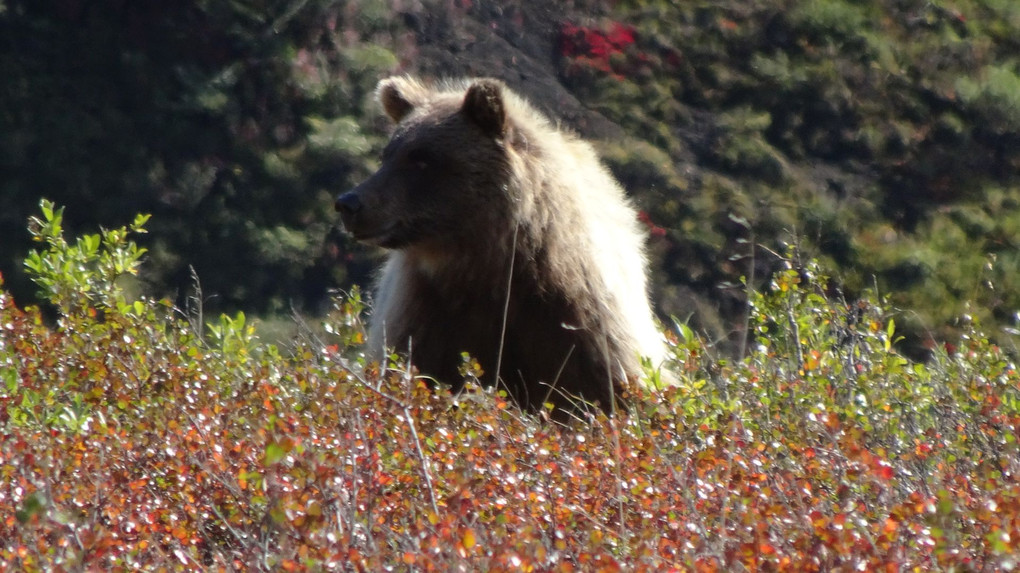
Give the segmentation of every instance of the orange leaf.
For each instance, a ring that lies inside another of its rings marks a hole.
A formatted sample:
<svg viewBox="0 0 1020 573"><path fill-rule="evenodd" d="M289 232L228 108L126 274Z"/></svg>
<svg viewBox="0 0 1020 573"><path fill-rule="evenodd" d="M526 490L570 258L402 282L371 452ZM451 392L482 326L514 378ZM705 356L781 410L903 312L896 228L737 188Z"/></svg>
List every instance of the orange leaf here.
<svg viewBox="0 0 1020 573"><path fill-rule="evenodd" d="M897 521L891 517L890 517L885 520L883 527L883 532L888 535L892 535L897 530L899 525Z"/></svg>

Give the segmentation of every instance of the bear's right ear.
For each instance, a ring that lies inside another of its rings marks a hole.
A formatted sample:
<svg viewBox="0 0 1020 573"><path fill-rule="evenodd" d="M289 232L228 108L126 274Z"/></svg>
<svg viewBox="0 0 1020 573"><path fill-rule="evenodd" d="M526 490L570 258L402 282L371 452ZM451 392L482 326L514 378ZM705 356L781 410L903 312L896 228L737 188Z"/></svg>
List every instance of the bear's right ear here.
<svg viewBox="0 0 1020 573"><path fill-rule="evenodd" d="M392 77L382 80L378 85L376 91L377 98L383 107L386 113L394 123L398 123L414 110L419 101L417 97L422 90L422 86L413 79L404 77Z"/></svg>
<svg viewBox="0 0 1020 573"><path fill-rule="evenodd" d="M507 115L503 92L503 84L496 80L483 79L475 81L468 89L462 107L463 112L476 123L487 135L501 139L505 135L507 128Z"/></svg>

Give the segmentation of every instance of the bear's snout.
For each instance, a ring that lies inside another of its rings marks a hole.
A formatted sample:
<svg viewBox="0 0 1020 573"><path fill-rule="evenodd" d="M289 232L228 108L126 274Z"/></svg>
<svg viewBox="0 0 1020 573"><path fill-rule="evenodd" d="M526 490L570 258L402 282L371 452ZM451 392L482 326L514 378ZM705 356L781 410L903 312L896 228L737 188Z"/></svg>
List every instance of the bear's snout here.
<svg viewBox="0 0 1020 573"><path fill-rule="evenodd" d="M385 217L386 211L372 207L376 204L371 198L366 202L359 191L360 188L338 195L334 205L345 230L356 240L369 242L384 241L391 230L391 226Z"/></svg>
<svg viewBox="0 0 1020 573"><path fill-rule="evenodd" d="M358 213L362 207L361 199L356 193L352 191L340 195L335 202L335 209L343 217L349 217Z"/></svg>

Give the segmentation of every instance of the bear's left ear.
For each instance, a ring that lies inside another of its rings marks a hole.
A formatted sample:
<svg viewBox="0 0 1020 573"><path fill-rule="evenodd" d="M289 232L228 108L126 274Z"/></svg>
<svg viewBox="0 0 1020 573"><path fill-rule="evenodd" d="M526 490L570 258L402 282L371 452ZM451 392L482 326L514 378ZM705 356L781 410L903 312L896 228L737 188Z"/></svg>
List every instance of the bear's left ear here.
<svg viewBox="0 0 1020 573"><path fill-rule="evenodd" d="M501 82L489 79L483 79L475 82L470 86L465 96L462 108L463 113L478 125L488 135L495 138L500 138L504 136L507 128L507 117L503 95L503 86Z"/></svg>
<svg viewBox="0 0 1020 573"><path fill-rule="evenodd" d="M399 123L417 107L425 99L423 95L426 89L420 82L412 78L399 76L383 79L376 88L376 97L394 123Z"/></svg>

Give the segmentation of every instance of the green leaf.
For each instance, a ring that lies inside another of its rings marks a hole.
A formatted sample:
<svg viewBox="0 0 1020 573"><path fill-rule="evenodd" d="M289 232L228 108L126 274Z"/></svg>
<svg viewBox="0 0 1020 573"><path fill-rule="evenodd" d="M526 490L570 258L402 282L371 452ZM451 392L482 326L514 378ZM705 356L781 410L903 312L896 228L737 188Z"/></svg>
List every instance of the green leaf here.
<svg viewBox="0 0 1020 573"><path fill-rule="evenodd" d="M31 520L33 517L42 515L45 511L45 498L41 492L34 492L26 497L21 509L16 512L15 516L18 521L23 524Z"/></svg>
<svg viewBox="0 0 1020 573"><path fill-rule="evenodd" d="M54 213L53 212L53 208L54 206L52 202L44 198L40 200L40 208L43 214L46 221L52 221Z"/></svg>
<svg viewBox="0 0 1020 573"><path fill-rule="evenodd" d="M275 442L268 444L266 449L263 462L267 466L276 464L278 462L287 454L287 449L280 444Z"/></svg>
<svg viewBox="0 0 1020 573"><path fill-rule="evenodd" d="M884 342L884 348L886 352L890 352L891 350L895 332L895 323L894 319L890 318L887 324L886 332L886 336Z"/></svg>

